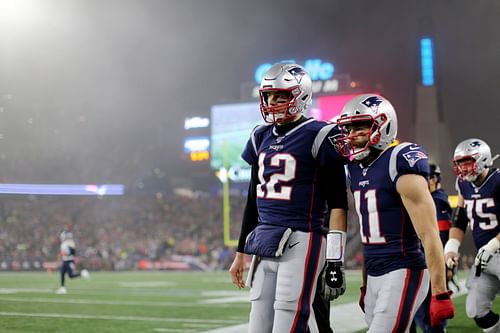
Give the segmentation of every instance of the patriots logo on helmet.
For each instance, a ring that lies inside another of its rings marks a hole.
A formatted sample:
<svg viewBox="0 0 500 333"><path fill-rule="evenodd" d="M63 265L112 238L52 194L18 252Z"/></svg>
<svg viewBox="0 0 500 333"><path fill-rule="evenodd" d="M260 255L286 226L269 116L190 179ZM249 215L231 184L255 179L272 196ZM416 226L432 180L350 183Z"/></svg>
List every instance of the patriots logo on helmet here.
<svg viewBox="0 0 500 333"><path fill-rule="evenodd" d="M411 167L413 167L419 160L423 159L427 159L428 157L424 152L415 150L413 151L410 150L402 155L406 160L410 166Z"/></svg>
<svg viewBox="0 0 500 333"><path fill-rule="evenodd" d="M302 77L302 76L307 74L306 73L301 67L294 67L287 71L294 76L298 83L301 83Z"/></svg>
<svg viewBox="0 0 500 333"><path fill-rule="evenodd" d="M469 145L472 147L477 147L481 146L481 142L480 142L476 140L477 141L472 141Z"/></svg>
<svg viewBox="0 0 500 333"><path fill-rule="evenodd" d="M382 99L377 96L373 96L366 99L362 102L360 103L372 109L376 112L377 112L379 106L383 101Z"/></svg>

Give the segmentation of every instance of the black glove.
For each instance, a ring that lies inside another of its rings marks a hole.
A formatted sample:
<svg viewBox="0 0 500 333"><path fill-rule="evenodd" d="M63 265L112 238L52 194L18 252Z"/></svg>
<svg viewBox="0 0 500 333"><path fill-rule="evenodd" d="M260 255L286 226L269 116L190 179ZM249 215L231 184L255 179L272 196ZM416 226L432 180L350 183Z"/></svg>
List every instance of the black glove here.
<svg viewBox="0 0 500 333"><path fill-rule="evenodd" d="M323 295L325 299L333 300L344 294L346 289L344 268L343 267L343 263L340 261L327 261L326 265L323 272L322 278L324 282L324 288Z"/></svg>

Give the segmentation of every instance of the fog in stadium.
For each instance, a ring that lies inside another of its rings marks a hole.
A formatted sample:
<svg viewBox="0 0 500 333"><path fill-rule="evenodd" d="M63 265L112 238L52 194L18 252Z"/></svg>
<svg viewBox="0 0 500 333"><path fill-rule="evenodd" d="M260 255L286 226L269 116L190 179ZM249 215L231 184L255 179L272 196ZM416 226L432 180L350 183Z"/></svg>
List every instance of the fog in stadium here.
<svg viewBox="0 0 500 333"><path fill-rule="evenodd" d="M500 153L499 125L500 121L500 2L489 0L431 0L409 1L383 0L256 0L242 1L220 0L0 0L0 184L123 184L124 197L88 197L3 195L0 199L0 264L0 271L23 270L22 262L28 262L28 270L58 269L59 233L65 228L73 231L83 262L93 271L174 269L227 270L238 234L244 207L247 184L242 178L230 183L230 216L224 216L220 166L211 161L213 145L197 162L185 146L186 137L210 138L210 128L186 130L186 117L212 118L217 107L228 111L220 119L231 119L231 104L259 102L251 94L258 65L292 59L301 64L311 59L334 66L333 80L339 78L340 88L329 95L347 95L364 91L380 93L393 102L399 117L398 140L421 142L443 169L443 185L450 194L456 194L452 166L453 150L457 143L472 136L489 142L493 154ZM434 82L428 87L422 85L421 38L432 39ZM187 264L176 255L197 257L198 265ZM41 288L56 288L59 282L56 274ZM67 285L84 289L85 281L69 281ZM200 190L202 200L185 199ZM219 277L227 279L227 290L233 288L226 272ZM246 142L251 131L244 131L239 139ZM260 120L258 106L250 111ZM88 190L101 195L99 186Z"/></svg>
<svg viewBox="0 0 500 333"><path fill-rule="evenodd" d="M327 59L334 63L336 73L350 74L351 79L383 86L382 93L393 101L400 115L400 137L404 140L414 140L415 97L419 76L419 38L423 35L434 36L440 117L445 120L453 143L470 136L478 136L494 145L499 142L496 130L499 122L498 101L500 40L496 37L500 24L500 5L491 1L425 1L400 2L396 1L208 1L27 1L2 0L0 16L0 89L2 110L0 117L2 176L7 182L109 182L129 184L151 172L156 166L170 176L189 176L189 168L178 158L182 152L183 121L186 116L209 115L211 105L240 99L240 83L251 81L257 64L293 58L298 61L313 58Z"/></svg>

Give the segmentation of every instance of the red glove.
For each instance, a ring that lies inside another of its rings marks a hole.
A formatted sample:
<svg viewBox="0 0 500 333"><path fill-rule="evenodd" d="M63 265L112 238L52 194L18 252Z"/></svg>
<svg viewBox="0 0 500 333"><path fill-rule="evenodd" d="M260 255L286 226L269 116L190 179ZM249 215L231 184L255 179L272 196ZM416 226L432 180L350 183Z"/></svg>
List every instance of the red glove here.
<svg viewBox="0 0 500 333"><path fill-rule="evenodd" d="M364 300L366 293L366 288L367 287L363 286L361 287L360 288L360 294L359 301L358 303L364 314L365 310L365 305Z"/></svg>
<svg viewBox="0 0 500 333"><path fill-rule="evenodd" d="M450 296L452 292L448 291L449 292L445 292L438 294L432 295L430 306L430 310L431 326L433 327L438 325L442 323L442 321L446 319L450 319L454 317L454 306L451 300Z"/></svg>

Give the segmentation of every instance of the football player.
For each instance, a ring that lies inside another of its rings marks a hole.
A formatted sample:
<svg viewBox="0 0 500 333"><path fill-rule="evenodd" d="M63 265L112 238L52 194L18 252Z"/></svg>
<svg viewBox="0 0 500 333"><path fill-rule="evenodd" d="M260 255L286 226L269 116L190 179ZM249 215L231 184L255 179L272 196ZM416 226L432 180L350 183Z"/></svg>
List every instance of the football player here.
<svg viewBox="0 0 500 333"><path fill-rule="evenodd" d="M429 182L429 189L436 208L438 228L443 248L449 237L449 231L451 227L451 221L452 209L448 200L448 195L441 186L441 171L439 166L435 164L430 164ZM416 332L416 324L418 324L424 333L438 333L445 332L446 324L446 320L441 324L431 327L430 324L429 309L431 297L431 293L428 293L427 297L421 307L417 311L409 333ZM458 290L458 286L454 279L454 274L455 270L446 270L448 285L453 282Z"/></svg>
<svg viewBox="0 0 500 333"><path fill-rule="evenodd" d="M436 208L438 226L440 237L443 247L448 240L449 236L449 231L451 227L452 223L452 209L450 205L446 191L442 188L441 181L441 171L439 165L434 164L430 164L429 187L430 192L435 204Z"/></svg>
<svg viewBox="0 0 500 333"><path fill-rule="evenodd" d="M257 127L253 130L241 157L252 166L252 172L245 211L236 256L229 270L234 284L241 289L246 285L243 279L245 253L253 255L251 265L246 284L250 286L251 309L249 321L249 332L256 333L318 331L311 310L311 306L320 272L327 274L323 280L330 283L332 297L339 295L345 290L342 265L345 234L339 233L329 237L330 243L337 241L334 261L324 269L326 246L322 225L327 202L331 214L330 221L345 226L347 202L344 165L345 161L337 152L328 138L336 134L336 125L327 123L302 116L312 101L312 80L300 65L279 63L272 66L265 74L260 87L260 110L266 124Z"/></svg>
<svg viewBox="0 0 500 333"><path fill-rule="evenodd" d="M474 242L478 250L475 260L474 267L470 272L466 284L468 291L466 303L466 312L469 318L473 318L477 326L485 332L500 332L499 314L494 313L490 308L500 290L500 226L498 222L500 215L500 171L492 167L494 159L487 143L482 140L473 138L465 140L458 144L455 150L453 160L455 172L457 176L457 190L459 194L458 205L450 232L450 237L444 249L447 264L451 269L458 264L459 247L469 224Z"/></svg>
<svg viewBox="0 0 500 333"><path fill-rule="evenodd" d="M454 315L454 308L446 287L444 259L436 221L436 212L428 187L427 179L429 172L428 157L425 151L417 144L407 143L394 144L398 128L396 112L388 100L378 95L367 94L357 96L347 103L337 121L342 133L334 139L340 154L353 158L348 167L350 182L359 219L361 239L364 247L364 265L363 284L361 288L360 305L364 311L369 333L407 332L415 313L426 297L430 284L432 291L430 314L433 326ZM421 248L421 243L425 250L425 260Z"/></svg>
<svg viewBox="0 0 500 333"><path fill-rule="evenodd" d="M76 271L74 259L76 252L75 248L75 244L72 233L68 231L63 231L60 235L60 239L61 243L60 248L60 254L62 261L60 272L60 288L57 289L56 294L66 294L67 290L65 287L65 277L67 273L70 278L82 277L85 278L89 278L89 274L88 270L84 269L80 272Z"/></svg>

